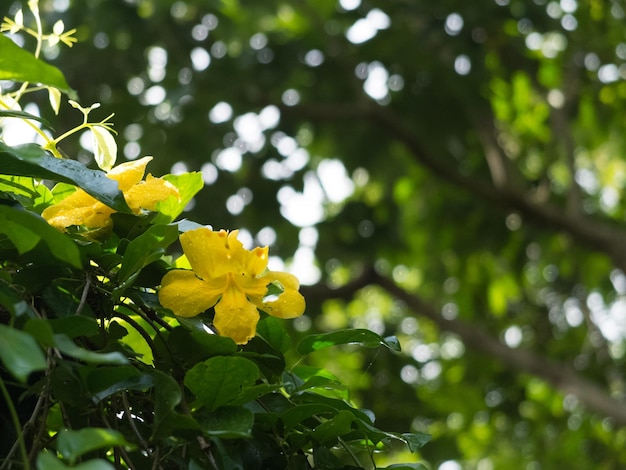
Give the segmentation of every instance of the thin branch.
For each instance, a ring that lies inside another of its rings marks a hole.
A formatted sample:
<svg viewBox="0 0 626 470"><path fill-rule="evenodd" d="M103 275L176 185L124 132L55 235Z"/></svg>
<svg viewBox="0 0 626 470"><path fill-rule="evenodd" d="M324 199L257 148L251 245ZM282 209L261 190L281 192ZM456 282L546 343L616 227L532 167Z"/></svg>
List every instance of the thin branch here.
<svg viewBox="0 0 626 470"><path fill-rule="evenodd" d="M378 273L374 268L370 268L352 283L342 287L340 291L321 286L302 288L303 294L314 293L325 298L334 298L335 291L343 298L348 298L351 290L352 295L366 285L378 285L396 298L404 302L408 308L418 315L428 318L442 330L455 333L467 347L490 356L500 361L519 372L527 373L542 379L564 393L575 395L589 410L604 416L612 417L619 426L626 426L626 406L614 398L601 386L581 376L570 366L552 360L529 350L510 348L486 331L475 325L469 324L458 319L447 319L440 315L438 310L415 294L400 287L388 278Z"/></svg>

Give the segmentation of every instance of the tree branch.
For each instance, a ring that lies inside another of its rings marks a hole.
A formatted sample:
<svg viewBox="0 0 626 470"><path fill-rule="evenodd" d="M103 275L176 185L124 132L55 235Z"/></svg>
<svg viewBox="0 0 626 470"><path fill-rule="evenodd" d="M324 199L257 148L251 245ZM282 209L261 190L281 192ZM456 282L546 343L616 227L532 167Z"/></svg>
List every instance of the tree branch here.
<svg viewBox="0 0 626 470"><path fill-rule="evenodd" d="M315 120L337 120L349 122L356 119L366 119L371 121L376 129L383 132L388 136L404 144L419 164L428 169L436 176L453 185L464 189L479 198L503 209L515 209L527 220L542 228L550 228L566 232L583 244L593 249L606 254L611 258L616 266L626 272L626 251L622 249L626 238L623 228L590 216L569 213L559 206L533 203L530 199L510 185L496 187L489 181L462 174L457 168L427 151L412 129L406 126L405 122L390 109L373 104L366 105L304 104L292 107L282 106L281 111L286 115Z"/></svg>
<svg viewBox="0 0 626 470"><path fill-rule="evenodd" d="M338 289L334 289L319 285L301 288L304 296L315 295L319 298L349 298L360 289L368 285L378 285L396 298L404 302L415 314L429 319L441 329L456 334L467 347L500 361L520 373L526 373L544 380L563 393L575 395L589 410L604 416L612 417L619 426L626 426L626 406L611 396L603 387L580 375L570 366L552 360L529 350L511 348L502 343L488 332L476 326L457 319L444 319L433 306L416 295L405 290L386 277L380 274L373 268L369 268L354 281Z"/></svg>

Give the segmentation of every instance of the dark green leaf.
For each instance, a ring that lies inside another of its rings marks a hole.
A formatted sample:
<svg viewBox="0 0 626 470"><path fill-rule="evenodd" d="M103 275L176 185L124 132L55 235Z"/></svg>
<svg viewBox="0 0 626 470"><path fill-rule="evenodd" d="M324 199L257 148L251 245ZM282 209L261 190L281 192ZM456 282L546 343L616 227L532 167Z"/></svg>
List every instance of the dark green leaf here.
<svg viewBox="0 0 626 470"><path fill-rule="evenodd" d="M81 336L96 336L99 332L99 327L97 321L93 318L80 315L74 315L69 317L47 320L51 326L54 333L63 334L70 338L75 338Z"/></svg>
<svg viewBox="0 0 626 470"><path fill-rule="evenodd" d="M45 119L41 117L24 111L14 110L0 110L0 118L5 117L34 120L38 121L44 124L49 129L53 130L49 122Z"/></svg>
<svg viewBox="0 0 626 470"><path fill-rule="evenodd" d="M27 315L30 317L34 317L34 313L29 305L13 289L3 282L0 282L0 305L6 309L14 317L18 317L22 315Z"/></svg>
<svg viewBox="0 0 626 470"><path fill-rule="evenodd" d="M99 367L90 371L87 375L85 380L89 391L92 395L94 401L98 402L109 396L122 391L129 390L139 390L144 391L153 386L154 382L153 376L142 372L131 366L116 366L114 367Z"/></svg>
<svg viewBox="0 0 626 470"><path fill-rule="evenodd" d="M347 329L326 333L311 335L304 338L297 344L297 352L304 355L324 348L345 344L359 344L365 347L372 348L383 346L394 351L400 351L399 343L395 337L385 338L369 330L363 329Z"/></svg>
<svg viewBox="0 0 626 470"><path fill-rule="evenodd" d="M122 434L115 430L104 428L84 428L79 430L70 430L64 429L60 431L57 437L57 449L60 454L72 464L81 456L96 449L107 449L118 446L127 447L132 446L126 440Z"/></svg>
<svg viewBox="0 0 626 470"><path fill-rule="evenodd" d="M75 92L69 87L63 74L59 69L42 61L29 52L21 48L5 35L0 34L0 48L3 52L0 55L0 79L22 82L28 82L37 83L57 88L66 93L73 99L76 97Z"/></svg>
<svg viewBox="0 0 626 470"><path fill-rule="evenodd" d="M154 404L154 421L152 433L152 438L163 437L169 438L175 430L179 429L188 430L199 430L200 428L197 422L189 416L177 412L176 407L182 400L181 390L177 382L170 376L158 370L154 370L151 372L154 382L154 391L155 395Z"/></svg>
<svg viewBox="0 0 626 470"><path fill-rule="evenodd" d="M343 436L351 432L353 423L355 419L354 415L349 411L345 410L341 410L332 418L318 425L311 434L311 436L314 440L323 444L326 443L331 443L339 437Z"/></svg>
<svg viewBox="0 0 626 470"><path fill-rule="evenodd" d="M251 385L259 376L259 370L253 362L244 358L228 356L216 356L198 364L189 370L185 376L184 383L209 410L214 410L237 398L244 386Z"/></svg>
<svg viewBox="0 0 626 470"><path fill-rule="evenodd" d="M283 423L285 429L288 430L296 426L312 416L318 416L327 418L336 415L339 411L335 408L325 404L304 404L300 405L297 405L287 410L280 414L280 418Z"/></svg>
<svg viewBox="0 0 626 470"><path fill-rule="evenodd" d="M21 382L25 382L31 372L45 369L47 364L45 357L38 344L32 336L25 332L0 324L0 359L9 372Z"/></svg>
<svg viewBox="0 0 626 470"><path fill-rule="evenodd" d="M128 364L128 360L124 355L119 352L100 353L82 348L77 345L69 338L63 334L54 334L54 344L62 353L73 358L92 364L115 364L124 365Z"/></svg>
<svg viewBox="0 0 626 470"><path fill-rule="evenodd" d="M219 437L223 439L244 438L250 438L254 421L254 414L248 409L241 407L225 406L212 412L208 412L200 413L198 420L201 426L203 432L210 436Z"/></svg>
<svg viewBox="0 0 626 470"><path fill-rule="evenodd" d="M104 172L87 168L84 164L74 160L54 158L37 144L25 144L11 147L0 141L0 173L9 175L26 176L53 180L76 185L101 202L114 209L121 212L131 212L124 199L123 194L119 191L117 182L107 177Z"/></svg>
<svg viewBox="0 0 626 470"><path fill-rule="evenodd" d="M37 459L37 470L115 470L115 467L110 463L101 459L93 459L70 467L66 465L54 455L49 452L45 451L38 454Z"/></svg>
<svg viewBox="0 0 626 470"><path fill-rule="evenodd" d="M153 225L141 235L136 238L129 243L124 253L120 270L118 275L120 283L125 283L134 276L145 266L158 259L165 253L165 249L178 238L178 230L176 225Z"/></svg>
<svg viewBox="0 0 626 470"><path fill-rule="evenodd" d="M411 452L415 452L416 451L430 441L432 437L431 435L423 433L403 433L400 435L404 441L405 441Z"/></svg>

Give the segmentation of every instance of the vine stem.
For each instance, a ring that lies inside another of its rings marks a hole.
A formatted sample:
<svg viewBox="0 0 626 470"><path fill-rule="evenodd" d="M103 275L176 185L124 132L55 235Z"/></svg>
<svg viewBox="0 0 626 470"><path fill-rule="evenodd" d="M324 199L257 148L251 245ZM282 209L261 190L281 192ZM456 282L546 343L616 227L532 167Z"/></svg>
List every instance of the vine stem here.
<svg viewBox="0 0 626 470"><path fill-rule="evenodd" d="M10 396L8 391L1 377L0 378L0 389L9 409L15 429L17 438L19 443L20 451L22 457L24 468L26 470L30 470L30 465L21 427L18 415Z"/></svg>

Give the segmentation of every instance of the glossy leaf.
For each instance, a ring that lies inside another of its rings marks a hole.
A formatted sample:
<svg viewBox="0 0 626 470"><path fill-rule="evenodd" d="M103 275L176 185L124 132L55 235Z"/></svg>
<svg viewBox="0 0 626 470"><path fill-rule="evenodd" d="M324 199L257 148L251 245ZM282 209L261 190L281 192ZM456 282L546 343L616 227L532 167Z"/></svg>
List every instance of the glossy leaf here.
<svg viewBox="0 0 626 470"><path fill-rule="evenodd" d="M351 329L347 330L342 330L308 336L304 338L298 343L297 348L298 353L303 354L307 354L322 349L339 345L348 344L358 344L370 348L374 348L379 346L383 346L393 351L400 351L400 345L395 337L384 338L370 330L362 329Z"/></svg>
<svg viewBox="0 0 626 470"><path fill-rule="evenodd" d="M122 212L130 212L122 194L118 189L117 182L106 177L104 172L97 170L91 170L78 161L67 159L59 159L52 156L36 144L25 144L11 147L0 141L0 173L9 175L24 176L47 179L73 184L83 189L89 194L115 210Z"/></svg>

